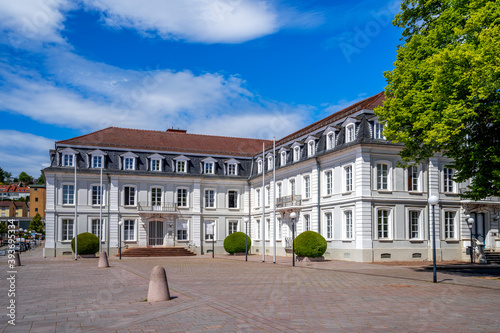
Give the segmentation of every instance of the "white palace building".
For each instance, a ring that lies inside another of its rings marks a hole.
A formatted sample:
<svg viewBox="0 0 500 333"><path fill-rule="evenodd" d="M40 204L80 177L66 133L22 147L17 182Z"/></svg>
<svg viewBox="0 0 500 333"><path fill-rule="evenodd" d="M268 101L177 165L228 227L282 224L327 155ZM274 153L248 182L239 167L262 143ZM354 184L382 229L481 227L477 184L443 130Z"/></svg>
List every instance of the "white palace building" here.
<svg viewBox="0 0 500 333"><path fill-rule="evenodd" d="M50 152L50 167L43 170L47 191L45 256L71 254L70 242L76 231L98 233L101 216L103 249L112 255L117 253L120 232L123 247L185 247L198 254L206 254L215 248L215 253L222 254L224 238L235 231L247 231L252 240L252 253L273 255L273 238L275 233L277 255L290 255L292 222L296 222L296 234L309 230L318 231L328 242L325 258L365 262L392 260L432 260L432 210L427 201L432 194L440 199L435 208L437 260L469 260L466 251L472 237L485 244L485 249L494 252L500 249L499 223L500 199L496 198L475 202L461 199L458 194L468 185L455 183L452 179L454 171L446 166L451 160L437 155L420 165L404 168L398 166L400 146L386 141L373 109L382 104L385 94L379 93L331 115L277 141L273 151L273 141L264 140L190 134L183 130L152 131L111 127L79 137L57 142ZM475 221L470 230L467 223L468 217Z"/></svg>

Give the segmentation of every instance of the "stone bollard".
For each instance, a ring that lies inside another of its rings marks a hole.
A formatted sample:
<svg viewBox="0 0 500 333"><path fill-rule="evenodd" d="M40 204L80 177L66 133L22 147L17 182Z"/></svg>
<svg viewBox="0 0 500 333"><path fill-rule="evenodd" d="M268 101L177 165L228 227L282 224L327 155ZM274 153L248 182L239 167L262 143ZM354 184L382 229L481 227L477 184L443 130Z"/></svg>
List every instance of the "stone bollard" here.
<svg viewBox="0 0 500 333"><path fill-rule="evenodd" d="M106 268L110 267L109 264L107 255L106 251L104 251L100 253L99 257L98 268Z"/></svg>
<svg viewBox="0 0 500 333"><path fill-rule="evenodd" d="M15 252L14 254L15 266L22 266L21 263L20 256L19 252Z"/></svg>
<svg viewBox="0 0 500 333"><path fill-rule="evenodd" d="M151 274L148 292L147 301L150 302L157 302L171 300L170 296L168 284L165 269L160 266L155 266L152 271Z"/></svg>

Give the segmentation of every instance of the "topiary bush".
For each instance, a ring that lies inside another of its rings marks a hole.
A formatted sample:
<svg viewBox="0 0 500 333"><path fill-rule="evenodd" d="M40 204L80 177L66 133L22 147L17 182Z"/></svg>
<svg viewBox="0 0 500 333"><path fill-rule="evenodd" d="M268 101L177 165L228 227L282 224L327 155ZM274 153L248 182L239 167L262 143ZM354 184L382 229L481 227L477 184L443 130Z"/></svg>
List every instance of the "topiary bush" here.
<svg viewBox="0 0 500 333"><path fill-rule="evenodd" d="M225 251L231 254L245 252L245 237L247 240L247 249L250 249L251 243L250 237L248 237L245 233L241 232L235 232L226 237L223 244Z"/></svg>
<svg viewBox="0 0 500 333"><path fill-rule="evenodd" d="M77 235L78 254L81 255L96 254L99 250L99 240L97 236L91 233L85 232ZM73 238L71 242L71 247L74 254L75 251L75 238Z"/></svg>
<svg viewBox="0 0 500 333"><path fill-rule="evenodd" d="M324 237L318 233L313 231L306 231L298 235L295 239L294 251L297 256L301 256L315 258L321 257L326 251L327 247L327 243Z"/></svg>

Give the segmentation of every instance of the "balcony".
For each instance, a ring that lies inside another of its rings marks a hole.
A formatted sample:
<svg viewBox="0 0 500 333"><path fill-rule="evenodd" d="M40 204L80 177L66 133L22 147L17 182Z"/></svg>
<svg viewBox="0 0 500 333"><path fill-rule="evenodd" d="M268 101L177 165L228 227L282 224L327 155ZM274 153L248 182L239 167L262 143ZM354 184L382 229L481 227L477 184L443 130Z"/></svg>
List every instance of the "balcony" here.
<svg viewBox="0 0 500 333"><path fill-rule="evenodd" d="M276 208L292 207L301 205L301 195L290 195L292 196L287 196L281 197L276 199Z"/></svg>
<svg viewBox="0 0 500 333"><path fill-rule="evenodd" d="M138 210L144 212L177 212L177 207L176 203L172 203L154 204L142 202L140 202L138 206Z"/></svg>

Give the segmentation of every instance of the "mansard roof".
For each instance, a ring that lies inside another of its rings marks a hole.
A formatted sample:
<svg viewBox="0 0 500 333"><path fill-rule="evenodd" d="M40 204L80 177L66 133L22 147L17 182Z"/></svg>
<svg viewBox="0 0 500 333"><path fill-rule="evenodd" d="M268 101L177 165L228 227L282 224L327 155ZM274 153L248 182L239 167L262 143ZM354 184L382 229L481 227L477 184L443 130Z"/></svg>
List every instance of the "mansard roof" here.
<svg viewBox="0 0 500 333"><path fill-rule="evenodd" d="M103 147L114 148L161 151L215 155L246 156L253 156L257 153L262 150L262 142L266 145L272 144L272 141L268 140L193 134L187 133L183 131L163 131L143 130L113 127L110 127L105 129L74 138L56 142L57 145L81 146L86 147Z"/></svg>
<svg viewBox="0 0 500 333"><path fill-rule="evenodd" d="M349 116L361 110L372 110L379 106L381 106L385 98L384 91L377 94L347 107L329 116L318 121L295 132L283 138L276 142L277 146L293 141L307 134L312 133L341 119Z"/></svg>

